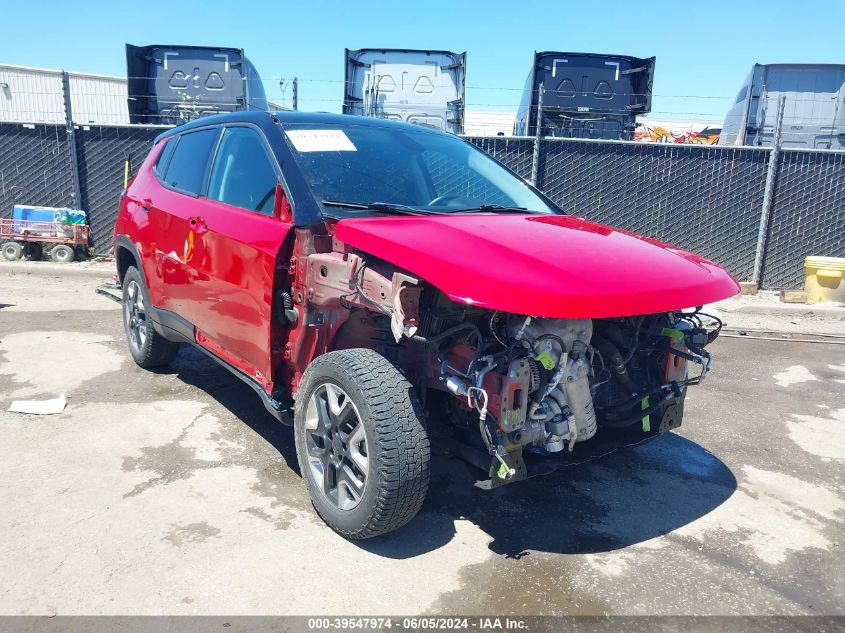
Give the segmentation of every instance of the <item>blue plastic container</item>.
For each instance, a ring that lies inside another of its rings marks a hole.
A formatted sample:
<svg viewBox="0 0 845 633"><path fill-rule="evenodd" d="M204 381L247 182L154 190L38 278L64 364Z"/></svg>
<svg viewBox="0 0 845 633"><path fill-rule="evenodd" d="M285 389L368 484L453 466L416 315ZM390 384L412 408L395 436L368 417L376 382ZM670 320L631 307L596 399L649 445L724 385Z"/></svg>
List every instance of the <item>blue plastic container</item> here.
<svg viewBox="0 0 845 633"><path fill-rule="evenodd" d="M14 205L12 214L14 231L18 233L26 229L32 230L38 228L36 223L82 224L86 224L87 218L85 211L66 208L59 208L29 205Z"/></svg>
<svg viewBox="0 0 845 633"><path fill-rule="evenodd" d="M34 222L54 222L55 221L57 211L64 211L62 209L47 207L43 207L20 205L14 205L13 212L13 219Z"/></svg>

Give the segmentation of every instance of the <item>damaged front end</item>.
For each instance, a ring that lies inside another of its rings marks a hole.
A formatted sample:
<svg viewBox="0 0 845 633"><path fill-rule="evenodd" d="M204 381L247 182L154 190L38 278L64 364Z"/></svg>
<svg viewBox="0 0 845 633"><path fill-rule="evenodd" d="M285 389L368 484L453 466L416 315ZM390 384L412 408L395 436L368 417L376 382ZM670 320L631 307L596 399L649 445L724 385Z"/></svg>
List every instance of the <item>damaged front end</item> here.
<svg viewBox="0 0 845 633"><path fill-rule="evenodd" d="M719 322L697 310L607 319L551 319L493 313L480 319L489 338L482 335L483 346L469 360L465 351L446 350L440 378L450 393L457 398L461 409L477 412L479 434L491 458L487 488L530 476L522 451L534 456L566 455L566 459L583 443L591 442L606 448L638 441L675 428L681 424L686 387L701 381L710 367L710 354L703 348L718 336L718 324L711 329L704 324Z"/></svg>
<svg viewBox="0 0 845 633"><path fill-rule="evenodd" d="M302 317L296 325L308 331L299 339L305 347L286 353L295 376L298 359L333 349L368 348L376 350L401 369L415 387L426 412L433 438L439 438L444 448L482 468L488 476L477 484L489 489L623 446L637 443L681 425L686 388L702 381L711 366L706 346L718 336L720 320L697 309L594 319L529 316L471 306L453 300L436 287L385 261L353 249L325 236L316 240L325 244L324 252L303 253L293 294Z"/></svg>

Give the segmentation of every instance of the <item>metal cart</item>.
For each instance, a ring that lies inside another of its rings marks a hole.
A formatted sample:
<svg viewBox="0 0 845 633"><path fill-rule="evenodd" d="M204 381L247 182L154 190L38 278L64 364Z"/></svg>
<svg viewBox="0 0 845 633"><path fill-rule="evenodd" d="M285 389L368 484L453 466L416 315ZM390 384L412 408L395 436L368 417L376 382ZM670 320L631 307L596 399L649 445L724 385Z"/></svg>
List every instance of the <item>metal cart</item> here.
<svg viewBox="0 0 845 633"><path fill-rule="evenodd" d="M46 252L52 261L62 263L73 262L77 257L81 259L86 255L89 236L89 229L88 225L59 222L49 222L14 219L0 219L0 251L5 259L12 261L22 259L40 260Z"/></svg>

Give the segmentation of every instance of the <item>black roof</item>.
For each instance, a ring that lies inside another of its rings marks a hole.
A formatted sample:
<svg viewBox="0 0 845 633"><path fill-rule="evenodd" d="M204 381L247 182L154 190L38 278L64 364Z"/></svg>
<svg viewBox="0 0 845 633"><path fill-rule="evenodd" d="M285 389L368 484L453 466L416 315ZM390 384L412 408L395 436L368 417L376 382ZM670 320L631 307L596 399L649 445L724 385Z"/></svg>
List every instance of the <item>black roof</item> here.
<svg viewBox="0 0 845 633"><path fill-rule="evenodd" d="M205 126L239 122L250 122L264 127L269 123L280 123L283 128L286 124L295 125L306 124L343 125L354 125L374 127L384 127L404 129L435 134L448 134L442 131L417 125L377 118L352 115L319 112L285 111L266 112L255 110L219 114L200 118L165 131L156 138L156 142L161 139L196 128L200 128Z"/></svg>

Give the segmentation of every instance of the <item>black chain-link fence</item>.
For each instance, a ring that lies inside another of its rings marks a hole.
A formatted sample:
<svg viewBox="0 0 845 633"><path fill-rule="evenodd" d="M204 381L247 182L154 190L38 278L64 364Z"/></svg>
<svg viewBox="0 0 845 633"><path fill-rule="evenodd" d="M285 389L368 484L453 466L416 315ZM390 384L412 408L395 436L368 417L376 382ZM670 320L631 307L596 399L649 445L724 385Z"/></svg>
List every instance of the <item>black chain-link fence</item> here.
<svg viewBox="0 0 845 633"><path fill-rule="evenodd" d="M550 138L540 140L536 177L538 186L565 210L587 218L646 234L702 255L725 266L740 280L751 280L770 149L588 141ZM784 150L779 161L762 281L765 288L799 288L803 282L803 258L808 255L845 256L845 152ZM14 204L75 207L71 159L65 126L36 124L0 124L0 216L9 217ZM111 246L111 234L124 181L124 162L129 159L133 176L161 128L139 126L85 126L77 129L77 154L82 208L88 213L92 248L97 255L107 253ZM486 151L526 179L532 178L534 138L474 137L466 140ZM456 171L443 164L443 178L455 178Z"/></svg>
<svg viewBox="0 0 845 633"><path fill-rule="evenodd" d="M529 138L485 137L466 137L469 141L507 166L521 177L528 180L531 176L534 147L534 140Z"/></svg>
<svg viewBox="0 0 845 633"><path fill-rule="evenodd" d="M90 245L98 255L107 253L111 247L112 232L117 214L120 194L124 186L125 162L130 161L130 178L134 175L151 148L153 139L162 132L161 128L137 126L116 127L86 126L77 132L77 148L82 206L88 215L90 228Z"/></svg>
<svg viewBox="0 0 845 633"><path fill-rule="evenodd" d="M111 246L111 237L124 180L125 160L130 159L130 177L134 174L151 147L152 139L161 132L162 128L137 126L116 127L98 126L85 126L76 129L76 141L81 201L77 206L74 196L71 156L65 125L23 124L2 123L0 127L0 217L11 217L15 204L61 207L79 207L86 211L90 227L90 246L96 254L107 254Z"/></svg>
<svg viewBox="0 0 845 633"><path fill-rule="evenodd" d="M721 264L739 279L751 279L760 213L762 205L768 151L764 150L635 143L590 143L544 140L537 183L562 209L586 218L638 232L694 252Z"/></svg>
<svg viewBox="0 0 845 633"><path fill-rule="evenodd" d="M729 269L738 279L751 281L770 149L738 147L591 141L544 138L541 142L536 177L537 185L565 210L590 219L648 235L711 259ZM761 286L768 289L801 288L804 280L803 259L809 255L845 257L845 152L792 150L782 150L777 168ZM528 180L532 176L533 138L474 137L466 139L498 159Z"/></svg>
<svg viewBox="0 0 845 633"><path fill-rule="evenodd" d="M809 255L845 257L845 152L790 150L781 150L763 270L763 286L769 288L800 288L804 278L803 259Z"/></svg>
<svg viewBox="0 0 845 633"><path fill-rule="evenodd" d="M63 125L29 124L25 125L1 123L0 128L0 217L11 217L15 204L34 204L53 207L74 207L72 174L66 129Z"/></svg>

